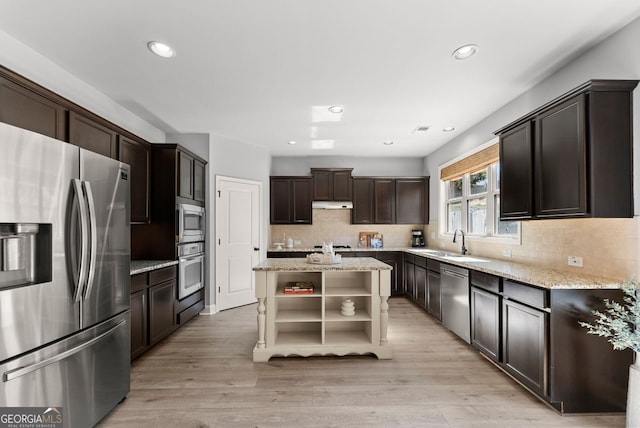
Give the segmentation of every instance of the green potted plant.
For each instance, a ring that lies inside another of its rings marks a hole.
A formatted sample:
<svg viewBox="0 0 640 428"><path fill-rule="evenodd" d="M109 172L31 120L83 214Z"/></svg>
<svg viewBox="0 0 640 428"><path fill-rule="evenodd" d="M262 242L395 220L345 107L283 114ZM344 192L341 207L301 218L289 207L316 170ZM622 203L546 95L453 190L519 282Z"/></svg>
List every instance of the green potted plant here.
<svg viewBox="0 0 640 428"><path fill-rule="evenodd" d="M589 334L593 334L607 338L615 350L633 349L634 353L634 363L630 366L627 402L627 412L626 419L627 427L640 427L640 306L639 297L640 283L635 278L624 282L621 288L624 294L623 303L604 299L606 310L603 312L594 309L592 312L596 321L592 324L580 321L581 326L587 328Z"/></svg>

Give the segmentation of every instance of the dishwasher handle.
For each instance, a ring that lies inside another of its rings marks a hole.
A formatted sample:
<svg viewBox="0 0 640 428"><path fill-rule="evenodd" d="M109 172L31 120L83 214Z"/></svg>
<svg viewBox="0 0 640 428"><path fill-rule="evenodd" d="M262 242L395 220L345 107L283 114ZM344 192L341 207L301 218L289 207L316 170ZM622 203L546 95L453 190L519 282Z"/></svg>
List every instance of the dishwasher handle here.
<svg viewBox="0 0 640 428"><path fill-rule="evenodd" d="M446 275L452 276L458 278L464 279L468 279L469 276L468 273L466 274L451 270L444 268L441 267L441 274Z"/></svg>

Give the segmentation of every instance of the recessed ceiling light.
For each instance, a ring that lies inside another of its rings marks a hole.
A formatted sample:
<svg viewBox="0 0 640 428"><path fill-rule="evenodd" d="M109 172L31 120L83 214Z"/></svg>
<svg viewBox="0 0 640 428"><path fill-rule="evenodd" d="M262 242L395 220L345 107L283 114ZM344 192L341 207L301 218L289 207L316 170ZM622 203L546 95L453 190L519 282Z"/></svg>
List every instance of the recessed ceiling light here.
<svg viewBox="0 0 640 428"><path fill-rule="evenodd" d="M450 126L443 128L443 131L446 132L450 132L455 130L455 128L453 126Z"/></svg>
<svg viewBox="0 0 640 428"><path fill-rule="evenodd" d="M458 48L452 53L452 57L458 60L463 60L468 58L474 55L478 52L479 47L474 44L468 44Z"/></svg>
<svg viewBox="0 0 640 428"><path fill-rule="evenodd" d="M150 51L159 56L166 58L170 58L175 56L176 54L175 50L170 46L164 43L156 41L150 41L147 45Z"/></svg>
<svg viewBox="0 0 640 428"><path fill-rule="evenodd" d="M337 114L343 113L344 111L344 107L339 105L332 105L334 106L330 106L328 110L332 113Z"/></svg>
<svg viewBox="0 0 640 428"><path fill-rule="evenodd" d="M292 140L287 143L290 145L294 145L298 142Z"/></svg>
<svg viewBox="0 0 640 428"><path fill-rule="evenodd" d="M317 150L326 150L331 149L334 147L335 141L333 140L312 140L312 149Z"/></svg>
<svg viewBox="0 0 640 428"><path fill-rule="evenodd" d="M389 146L394 144L394 142L392 141L386 140L388 141L384 141L383 144Z"/></svg>

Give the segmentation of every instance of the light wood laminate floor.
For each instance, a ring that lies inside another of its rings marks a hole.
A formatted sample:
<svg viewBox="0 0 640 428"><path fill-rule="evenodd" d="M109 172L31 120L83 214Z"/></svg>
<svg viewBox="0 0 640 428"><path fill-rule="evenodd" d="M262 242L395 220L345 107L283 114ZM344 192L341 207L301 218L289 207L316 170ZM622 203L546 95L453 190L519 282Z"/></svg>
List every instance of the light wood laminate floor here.
<svg viewBox="0 0 640 428"><path fill-rule="evenodd" d="M257 334L256 305L227 310L213 316L199 316L133 363L131 389L127 399L107 416L99 426L103 428L118 427L393 427L624 427L625 415L561 416L539 401L424 312L404 298L391 298L389 337L395 355L389 361L366 356L291 358L273 358L267 363L252 363L252 352Z"/></svg>

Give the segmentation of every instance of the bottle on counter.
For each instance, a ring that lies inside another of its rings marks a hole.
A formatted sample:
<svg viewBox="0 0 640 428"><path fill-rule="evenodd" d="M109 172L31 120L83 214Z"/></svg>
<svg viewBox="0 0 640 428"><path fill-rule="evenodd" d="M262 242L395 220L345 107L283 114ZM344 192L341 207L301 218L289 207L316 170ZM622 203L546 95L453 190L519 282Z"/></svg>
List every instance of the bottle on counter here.
<svg viewBox="0 0 640 428"><path fill-rule="evenodd" d="M289 236L286 241L286 244L287 248L293 248L294 244L293 240L291 236Z"/></svg>

